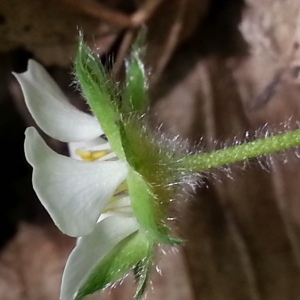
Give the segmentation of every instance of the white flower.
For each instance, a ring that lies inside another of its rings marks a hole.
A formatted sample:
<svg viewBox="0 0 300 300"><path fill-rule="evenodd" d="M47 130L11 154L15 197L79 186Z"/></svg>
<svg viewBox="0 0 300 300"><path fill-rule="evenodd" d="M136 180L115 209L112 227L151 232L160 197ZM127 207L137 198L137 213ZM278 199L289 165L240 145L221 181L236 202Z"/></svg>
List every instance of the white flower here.
<svg viewBox="0 0 300 300"><path fill-rule="evenodd" d="M126 180L128 172L127 163L118 159L112 151L108 142L100 137L103 132L98 122L94 117L79 110L70 104L63 93L41 65L30 59L27 72L20 74L14 74L21 85L27 107L37 124L46 134L60 141L69 143L71 157L61 156L48 147L35 128L31 127L26 130L25 147L26 158L33 168L33 186L41 202L61 231L71 236L81 237L69 258L64 274L61 295L61 299L69 300L75 297L78 288L84 281L95 264L103 257L118 243L127 236L139 229L133 214L126 186Z"/></svg>
<svg viewBox="0 0 300 300"><path fill-rule="evenodd" d="M90 162L82 161L60 155L51 150L46 144L35 129L31 127L26 130L25 149L25 154L28 161L33 167L33 186L40 200L45 207L60 230L68 235L77 237L85 235L91 232L94 228L102 212L120 184L126 179L127 171L127 167L125 163L118 160L114 161L98 161Z"/></svg>

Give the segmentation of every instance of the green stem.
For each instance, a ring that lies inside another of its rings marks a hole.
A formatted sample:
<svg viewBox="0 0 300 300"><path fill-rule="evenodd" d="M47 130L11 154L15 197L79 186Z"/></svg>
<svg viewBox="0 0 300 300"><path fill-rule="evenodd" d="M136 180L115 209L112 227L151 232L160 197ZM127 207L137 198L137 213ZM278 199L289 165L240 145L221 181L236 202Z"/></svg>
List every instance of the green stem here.
<svg viewBox="0 0 300 300"><path fill-rule="evenodd" d="M258 140L240 145L231 147L224 149L218 150L214 152L196 154L188 156L182 159L181 166L188 169L193 172L201 172L213 168L215 168L252 158L288 149L292 147L300 145L300 129L296 129L298 130L288 132L274 136L263 139Z"/></svg>

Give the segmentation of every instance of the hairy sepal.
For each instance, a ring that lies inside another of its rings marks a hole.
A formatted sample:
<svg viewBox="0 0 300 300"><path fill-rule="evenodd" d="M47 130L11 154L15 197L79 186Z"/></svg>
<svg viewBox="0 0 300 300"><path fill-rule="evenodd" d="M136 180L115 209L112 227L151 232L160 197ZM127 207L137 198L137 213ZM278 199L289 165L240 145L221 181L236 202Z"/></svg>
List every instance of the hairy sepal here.
<svg viewBox="0 0 300 300"><path fill-rule="evenodd" d="M141 231L137 231L126 238L113 248L111 252L98 263L91 272L84 284L80 287L74 300L80 300L87 296L105 288L128 273L130 270L134 269L138 266L140 269L139 283L137 289L136 295L137 295L136 299L140 299L145 289L147 281L147 276L145 276L149 271L150 262L152 259L154 245Z"/></svg>
<svg viewBox="0 0 300 300"><path fill-rule="evenodd" d="M138 283L136 292L134 296L134 300L140 300L144 294L146 290L148 282L149 276L149 274L151 270L153 253L154 247L152 247L152 249L149 248L148 256L146 257L137 264L133 270L134 271L134 275Z"/></svg>
<svg viewBox="0 0 300 300"><path fill-rule="evenodd" d="M153 240L157 243L164 243L173 245L182 243L180 239L170 237L168 233L169 233L169 229L164 222L164 220L166 217L166 213L165 206L159 200L159 195L155 195L152 190L152 188L143 178L139 173L133 170L130 170L127 181L132 205L135 215L139 224L149 238Z"/></svg>
<svg viewBox="0 0 300 300"><path fill-rule="evenodd" d="M122 104L122 112L145 112L148 106L147 95L148 84L147 83L147 78L143 63L140 57L140 49L133 49L129 61L126 62L126 81L123 95Z"/></svg>
<svg viewBox="0 0 300 300"><path fill-rule="evenodd" d="M79 43L75 65L75 72L83 92L92 111L98 119L105 134L110 142L112 148L120 158L124 156L120 138L119 129L116 122L119 114L118 108L116 87L114 88L105 69L97 57L93 54L91 50L83 41L83 37L79 36Z"/></svg>

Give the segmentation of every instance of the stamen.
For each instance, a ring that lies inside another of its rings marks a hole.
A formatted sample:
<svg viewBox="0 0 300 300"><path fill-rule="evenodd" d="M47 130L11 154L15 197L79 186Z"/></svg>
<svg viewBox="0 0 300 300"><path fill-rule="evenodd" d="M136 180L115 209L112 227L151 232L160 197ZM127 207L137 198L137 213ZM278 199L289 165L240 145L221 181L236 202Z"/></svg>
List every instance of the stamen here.
<svg viewBox="0 0 300 300"><path fill-rule="evenodd" d="M75 152L75 154L79 156L85 161L91 162L99 159L109 154L109 151L105 150L97 151L91 151L83 149L76 149Z"/></svg>

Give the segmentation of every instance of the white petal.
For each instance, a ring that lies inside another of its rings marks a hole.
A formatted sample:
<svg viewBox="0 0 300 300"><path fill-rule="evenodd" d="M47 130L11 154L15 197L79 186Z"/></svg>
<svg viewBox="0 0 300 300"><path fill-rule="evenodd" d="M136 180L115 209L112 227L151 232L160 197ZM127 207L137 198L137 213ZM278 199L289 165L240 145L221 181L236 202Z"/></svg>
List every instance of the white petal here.
<svg viewBox="0 0 300 300"><path fill-rule="evenodd" d="M50 136L63 142L80 141L92 139L102 134L103 132L96 118L79 110L69 103L65 96L58 86L42 66L31 59L28 64L28 69L25 73L19 74L13 73L19 82L24 94L26 104L33 118L41 129Z"/></svg>
<svg viewBox="0 0 300 300"><path fill-rule="evenodd" d="M60 300L73 300L79 288L87 278L93 267L121 241L126 237L137 230L139 226L134 218L118 216L110 216L96 225L95 230L89 235L79 239L77 244L68 259L63 276L62 283Z"/></svg>
<svg viewBox="0 0 300 300"><path fill-rule="evenodd" d="M58 154L49 148L37 132L35 128L31 127L26 130L25 149L25 154L28 161L33 167L33 186L40 200L45 207L52 218L61 231L71 236L81 236L90 233L93 229L104 207L112 196L116 188L126 179L128 170L127 164L121 161L85 162L66 157Z"/></svg>

